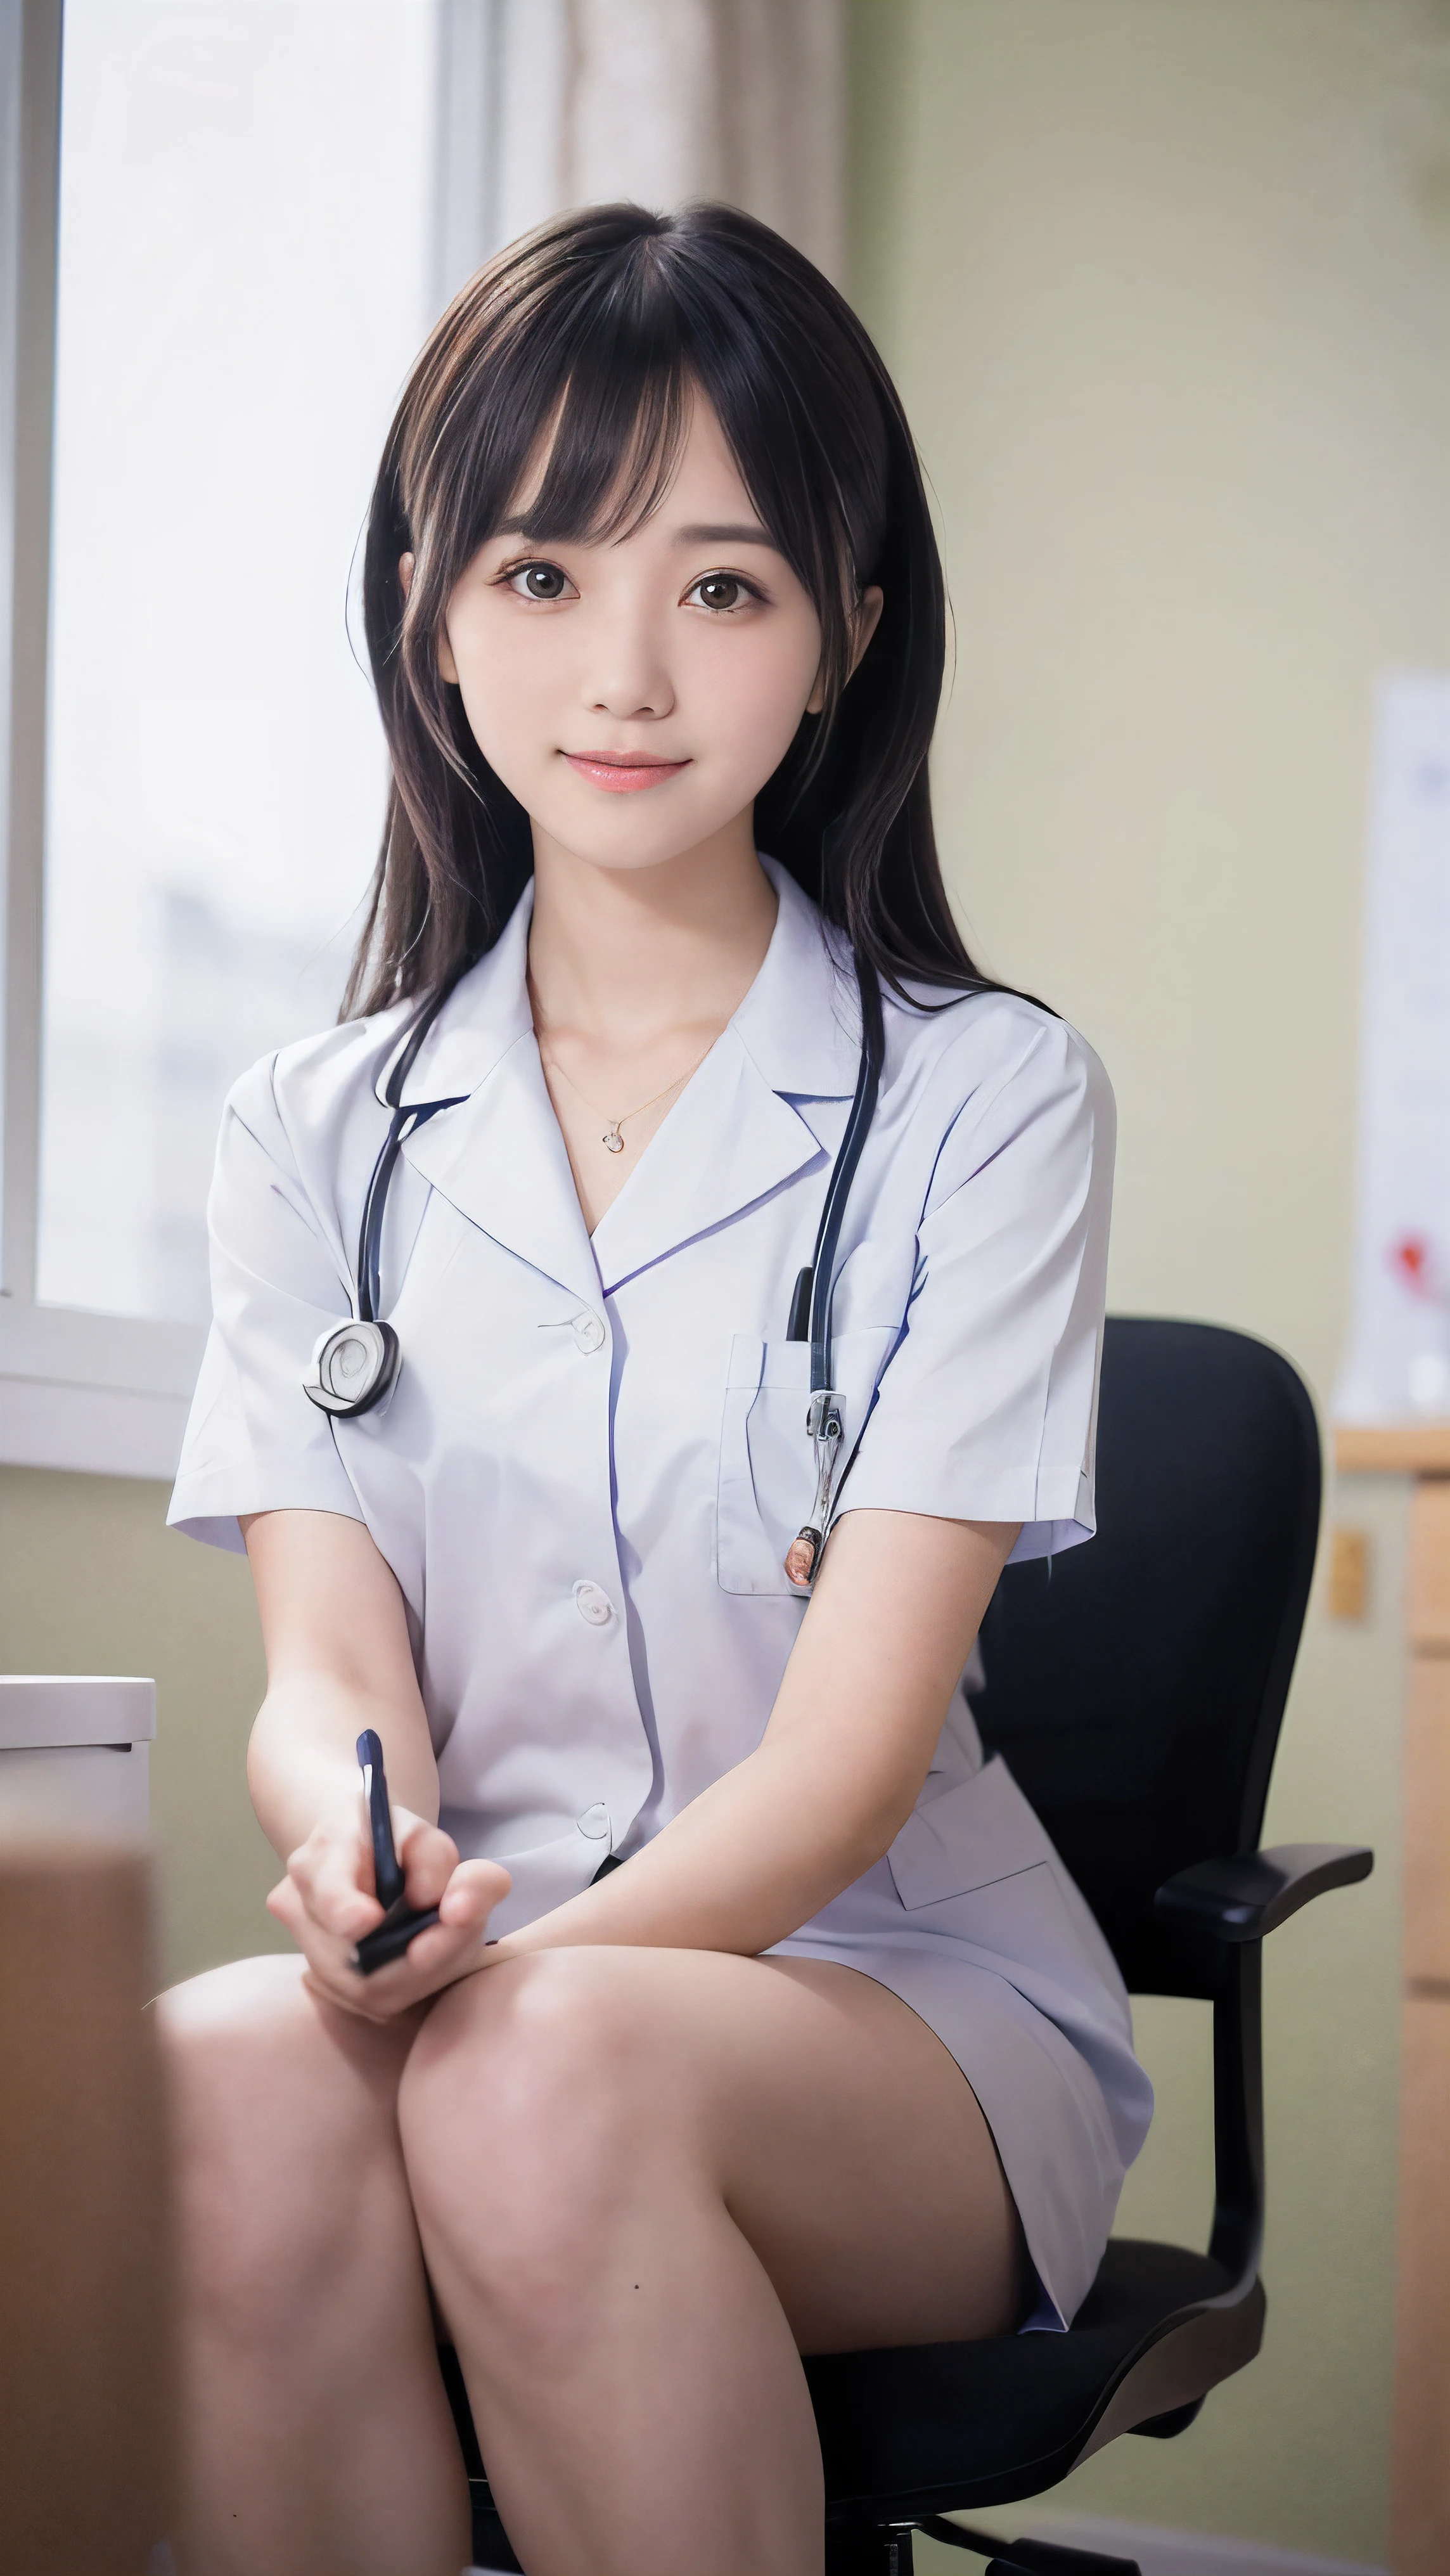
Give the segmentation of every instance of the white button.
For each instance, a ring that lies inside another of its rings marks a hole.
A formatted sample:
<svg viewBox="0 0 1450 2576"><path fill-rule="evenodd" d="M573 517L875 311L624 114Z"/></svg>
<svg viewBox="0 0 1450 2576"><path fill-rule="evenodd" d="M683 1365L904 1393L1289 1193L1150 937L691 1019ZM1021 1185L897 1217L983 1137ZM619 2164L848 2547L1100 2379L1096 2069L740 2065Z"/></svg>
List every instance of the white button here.
<svg viewBox="0 0 1450 2576"><path fill-rule="evenodd" d="M610 1832L610 1820L608 1810L602 1802L595 1802L578 1818L578 1828L581 1834L591 1840L607 1839Z"/></svg>
<svg viewBox="0 0 1450 2576"><path fill-rule="evenodd" d="M608 1623L614 1614L612 1602L602 1588L589 1580L580 1580L574 1587L574 1596L580 1615L589 1625L602 1626Z"/></svg>
<svg viewBox="0 0 1450 2576"><path fill-rule="evenodd" d="M573 1331L576 1344L581 1353L589 1354L599 1350L606 1338L605 1327L601 1319L594 1313L586 1311L575 1316L573 1320Z"/></svg>

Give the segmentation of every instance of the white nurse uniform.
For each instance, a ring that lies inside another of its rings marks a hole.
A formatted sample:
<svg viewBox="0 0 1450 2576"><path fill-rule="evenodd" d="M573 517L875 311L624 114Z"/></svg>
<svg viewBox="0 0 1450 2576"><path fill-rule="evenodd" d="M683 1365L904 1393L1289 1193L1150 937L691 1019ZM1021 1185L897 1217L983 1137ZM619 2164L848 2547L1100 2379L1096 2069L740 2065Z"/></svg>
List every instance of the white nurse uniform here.
<svg viewBox="0 0 1450 2576"><path fill-rule="evenodd" d="M364 1189L388 1121L379 1097L411 1005L287 1048L238 1082L225 1113L211 1207L214 1318L169 1517L200 1538L237 1548L239 1514L308 1507L362 1519L398 1578L442 1780L442 1820L464 1854L500 1857L515 1883L492 1928L513 1929L584 1887L610 1851L626 1856L760 1741L805 1607L782 1562L815 1492L805 1421L809 1349L783 1335L856 1078L859 1039L852 979L816 910L770 860L778 922L756 981L590 1238L543 1077L524 984L531 894L444 1007L406 1087L410 1100L466 1095L406 1140L388 1204L381 1284L404 1358L392 1398L356 1421L320 1414L302 1388L320 1332L347 1314ZM1065 1549L1093 1532L1093 1442L1113 1140L1112 1094L1096 1058L1069 1026L1014 996L921 994L922 1010L885 999L886 1057L879 1105L846 1211L835 1298L835 1355L851 1466L839 1506L1023 1523L1018 1559ZM955 1699L918 1806L885 1858L778 1949L853 1965L895 1991L934 2029L964 2070L991 2124L1042 2287L1033 2324L1062 2326L1087 2292L1152 2105L1118 1971L1088 1909L1000 1758L985 1764L969 1705Z"/></svg>

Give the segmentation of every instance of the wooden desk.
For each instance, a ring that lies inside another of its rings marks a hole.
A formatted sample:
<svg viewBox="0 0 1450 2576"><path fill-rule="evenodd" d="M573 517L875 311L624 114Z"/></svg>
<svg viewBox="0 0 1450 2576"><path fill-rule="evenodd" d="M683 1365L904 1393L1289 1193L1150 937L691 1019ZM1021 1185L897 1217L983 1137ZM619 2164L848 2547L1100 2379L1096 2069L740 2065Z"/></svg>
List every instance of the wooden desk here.
<svg viewBox="0 0 1450 2576"><path fill-rule="evenodd" d="M1405 1760L1404 1926L1395 2385L1391 2485L1391 2561L1396 2576L1445 2576L1450 2567L1450 1421L1425 1424L1339 1428L1334 1435L1339 1472L1413 1475L1405 1616L1411 1658Z"/></svg>
<svg viewBox="0 0 1450 2576"><path fill-rule="evenodd" d="M150 1865L140 1852L101 1845L50 1846L0 1841L0 2231L0 2576L142 2576L154 2544L172 2525L172 2292L162 2071L154 2020L141 2009L154 1984L150 1967Z"/></svg>

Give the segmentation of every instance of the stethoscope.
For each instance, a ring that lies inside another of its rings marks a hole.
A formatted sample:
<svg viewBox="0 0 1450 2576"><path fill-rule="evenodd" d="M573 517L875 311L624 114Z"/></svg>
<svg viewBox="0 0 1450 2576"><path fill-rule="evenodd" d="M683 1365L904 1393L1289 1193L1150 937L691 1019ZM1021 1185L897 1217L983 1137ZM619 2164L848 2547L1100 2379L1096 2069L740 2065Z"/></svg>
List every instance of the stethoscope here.
<svg viewBox="0 0 1450 2576"><path fill-rule="evenodd" d="M315 1405L337 1418L356 1418L370 1412L393 1390L402 1360L399 1339L393 1325L379 1318L382 1231L388 1191L404 1138L443 1110L462 1104L468 1094L423 1103L403 1104L400 1095L428 1033L454 987L449 983L433 996L413 1026L384 1087L383 1101L392 1113L388 1132L374 1166L364 1201L357 1256L355 1318L328 1329L317 1339L303 1383L304 1392Z"/></svg>
<svg viewBox="0 0 1450 2576"><path fill-rule="evenodd" d="M805 1426L813 1451L817 1482L811 1513L788 1550L784 1564L791 1581L804 1588L814 1577L837 1488L844 1425L839 1393L833 1384L832 1308L836 1256L848 1198L877 1104L883 1059L883 1029L878 989L862 975L863 1031L860 1064L851 1108L828 1182L811 1263L797 1275L785 1338L810 1344L809 1398ZM335 1418L358 1419L381 1403L396 1384L402 1358L397 1330L379 1316L382 1226L389 1188L404 1140L436 1115L463 1102L467 1094L406 1105L400 1097L426 1037L453 988L450 983L431 999L414 1024L384 1086L383 1101L392 1116L365 1195L357 1252L355 1317L323 1332L314 1348L302 1388L312 1402Z"/></svg>

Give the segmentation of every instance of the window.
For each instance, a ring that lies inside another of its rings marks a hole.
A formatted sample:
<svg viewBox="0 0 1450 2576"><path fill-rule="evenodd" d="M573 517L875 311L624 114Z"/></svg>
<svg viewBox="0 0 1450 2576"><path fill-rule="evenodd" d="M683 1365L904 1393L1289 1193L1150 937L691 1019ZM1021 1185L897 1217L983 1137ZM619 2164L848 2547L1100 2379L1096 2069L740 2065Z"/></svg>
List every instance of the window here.
<svg viewBox="0 0 1450 2576"><path fill-rule="evenodd" d="M426 0L65 0L9 0L1 37L23 82L24 168L17 254L16 664L6 1141L6 1282L0 1310L0 1456L156 1473L171 1469L208 1307L204 1203L222 1102L233 1079L259 1055L334 1018L382 821L385 757L358 634L360 538L377 459L405 372L435 312L481 253L483 128L459 79L460 27L477 84L489 11ZM49 560L24 561L26 529L49 471Z"/></svg>

